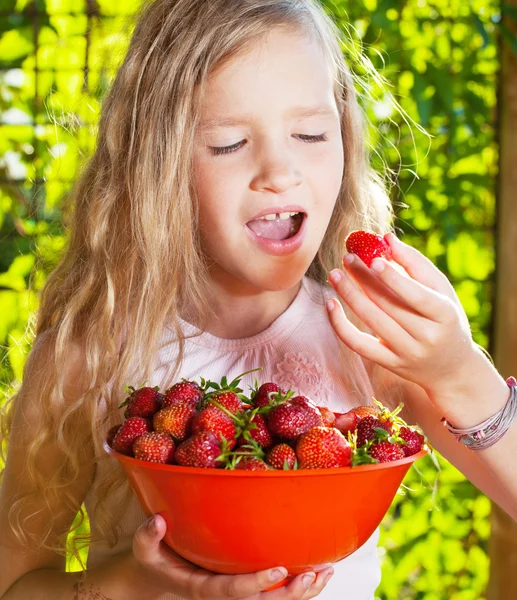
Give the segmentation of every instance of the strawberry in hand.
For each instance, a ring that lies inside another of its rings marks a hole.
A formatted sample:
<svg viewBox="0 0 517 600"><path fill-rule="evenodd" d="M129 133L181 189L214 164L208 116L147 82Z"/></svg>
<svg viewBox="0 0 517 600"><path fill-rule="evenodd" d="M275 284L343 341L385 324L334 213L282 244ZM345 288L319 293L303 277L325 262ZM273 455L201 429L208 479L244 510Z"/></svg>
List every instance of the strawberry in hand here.
<svg viewBox="0 0 517 600"><path fill-rule="evenodd" d="M361 331L348 320L340 303L331 298L327 304L329 319L336 333L343 343L366 359L379 365L397 376L422 388L440 413L453 423L461 423L465 418L465 399L469 397L469 410L475 410L471 425L493 415L493 409L487 408L481 392L488 398L501 387L501 397L507 397L506 385L473 340L467 317L450 282L431 262L415 249L400 241L392 233L383 237L391 249L391 261L378 256L372 260L370 268L354 254L347 254L343 259L344 271L335 268L329 275L329 280L337 293L348 307L372 333Z"/></svg>
<svg viewBox="0 0 517 600"><path fill-rule="evenodd" d="M345 241L347 252L356 254L369 268L374 258L378 257L382 257L387 259L391 259L391 250L389 245L386 241L383 236L375 233L363 230L357 230L350 233L347 237Z"/></svg>

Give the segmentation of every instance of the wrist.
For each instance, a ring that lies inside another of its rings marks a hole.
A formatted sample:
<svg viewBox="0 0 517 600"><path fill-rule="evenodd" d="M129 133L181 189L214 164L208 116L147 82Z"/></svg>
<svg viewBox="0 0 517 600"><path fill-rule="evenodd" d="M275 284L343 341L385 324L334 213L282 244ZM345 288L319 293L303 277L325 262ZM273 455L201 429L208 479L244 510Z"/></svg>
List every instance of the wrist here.
<svg viewBox="0 0 517 600"><path fill-rule="evenodd" d="M164 589L159 589L153 584L154 580L150 572L134 558L131 550L119 554L111 561L102 568L103 573L110 581L105 583L112 588L108 594L108 598L131 600L155 600L164 593Z"/></svg>
<svg viewBox="0 0 517 600"><path fill-rule="evenodd" d="M457 373L454 381L438 383L426 391L433 403L447 421L459 428L468 428L473 427L489 418L502 409L508 401L510 393L507 384L486 356L479 348L475 348L472 358L463 362L462 367Z"/></svg>
<svg viewBox="0 0 517 600"><path fill-rule="evenodd" d="M443 423L457 440L472 450L478 451L488 449L500 440L512 426L517 417L517 381L514 377L510 377L505 381L510 391L510 396L503 408L484 421L472 427L466 428L459 428L447 422L446 418L442 418Z"/></svg>

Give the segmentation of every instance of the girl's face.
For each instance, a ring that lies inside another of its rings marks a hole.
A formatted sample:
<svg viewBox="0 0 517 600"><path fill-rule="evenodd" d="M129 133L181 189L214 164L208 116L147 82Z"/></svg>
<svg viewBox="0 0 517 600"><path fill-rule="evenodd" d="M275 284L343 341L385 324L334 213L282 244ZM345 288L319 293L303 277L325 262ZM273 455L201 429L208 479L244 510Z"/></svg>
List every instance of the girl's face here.
<svg viewBox="0 0 517 600"><path fill-rule="evenodd" d="M212 277L228 289L244 293L290 289L298 284L319 249L330 219L341 183L343 171L343 151L338 110L335 102L333 77L318 43L305 36L274 29L266 39L246 53L236 57L212 74L200 105L200 119L194 154L195 190L199 204L200 231L204 251L210 260Z"/></svg>

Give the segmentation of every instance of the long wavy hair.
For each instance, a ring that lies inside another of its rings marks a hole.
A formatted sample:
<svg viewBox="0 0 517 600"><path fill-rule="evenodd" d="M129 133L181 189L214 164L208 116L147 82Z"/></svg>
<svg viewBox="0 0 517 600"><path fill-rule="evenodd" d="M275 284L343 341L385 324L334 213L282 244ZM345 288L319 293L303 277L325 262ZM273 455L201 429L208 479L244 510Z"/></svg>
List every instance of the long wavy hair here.
<svg viewBox="0 0 517 600"><path fill-rule="evenodd" d="M26 532L24 508L38 490L61 495L66 485L81 476L81 457L93 444L95 461L105 460L101 440L110 426L120 421L119 405L126 383L147 381L152 374L165 323L175 331L178 341L177 359L164 386L174 382L185 351L178 318L183 306L202 320L211 312L205 300L209 279L197 228L198 213L193 190L192 150L198 115L196 102L211 71L252 46L276 26L307 33L319 42L334 72L336 101L340 112L345 165L342 184L325 238L306 275L325 285L330 270L341 265L344 239L352 229L363 228L384 232L391 226L390 204L382 178L371 170L365 136L365 120L354 89L354 77L344 58L345 36L315 0L157 0L142 7L124 60L103 103L95 152L83 169L73 188L68 242L61 261L45 283L37 316L36 341L43 336L52 347L52 358L42 378L39 401L44 414L60 416L43 421L31 444L27 466L33 493L15 499L9 517L14 533L28 545L66 552L66 538L31 540ZM114 464L99 489L95 518L98 534L113 545L117 542L117 516L105 508L105 498L126 484L118 465ZM87 389L68 406L60 406L65 382L63 370L72 343L81 343ZM54 441L66 456L55 484L44 480L36 467L39 450ZM19 391L7 405L2 423L3 438L7 441ZM354 366L358 359L350 354L348 377L354 386ZM83 510L71 496L65 500L84 518Z"/></svg>

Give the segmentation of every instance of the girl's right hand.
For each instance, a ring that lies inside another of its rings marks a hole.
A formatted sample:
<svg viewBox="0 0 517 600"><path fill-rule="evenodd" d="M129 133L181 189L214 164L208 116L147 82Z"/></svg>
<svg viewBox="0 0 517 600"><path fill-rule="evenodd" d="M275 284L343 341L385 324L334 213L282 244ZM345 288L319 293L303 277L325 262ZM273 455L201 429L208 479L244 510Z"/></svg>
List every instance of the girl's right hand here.
<svg viewBox="0 0 517 600"><path fill-rule="evenodd" d="M153 586L154 593L150 590L150 598L166 593L172 593L188 600L221 600L226 599L257 600L263 598L269 600L308 600L318 596L330 579L333 573L332 566L317 574L312 572L297 576L286 586L269 592L263 591L285 578L285 568L277 579L272 579L271 575L276 569L271 569L250 574L232 575L216 574L198 567L182 558L161 542L166 532L166 521L159 515L155 515L140 527L134 535L132 548L134 560L147 572L145 580Z"/></svg>

